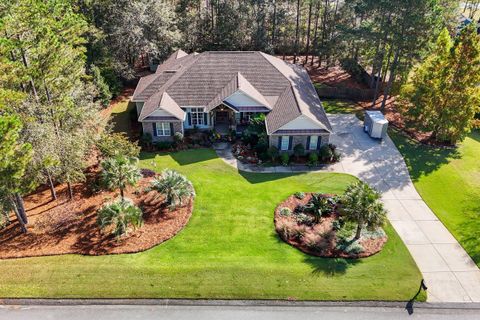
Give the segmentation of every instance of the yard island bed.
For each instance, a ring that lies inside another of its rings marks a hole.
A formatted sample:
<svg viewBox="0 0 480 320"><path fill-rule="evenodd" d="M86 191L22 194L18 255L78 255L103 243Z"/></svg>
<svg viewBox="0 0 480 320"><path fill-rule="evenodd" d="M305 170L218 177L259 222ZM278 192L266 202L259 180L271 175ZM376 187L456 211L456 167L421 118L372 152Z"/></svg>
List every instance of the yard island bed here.
<svg viewBox="0 0 480 320"><path fill-rule="evenodd" d="M194 184L196 193L194 211L189 222L182 231L173 238L148 250L134 254L104 255L99 256L65 255L19 259L5 259L0 261L0 297L84 298L175 298L329 300L385 300L406 301L416 294L422 276L405 246L390 224L385 225L384 229L389 238L382 251L366 259L329 259L308 255L284 243L273 229L273 216L276 205L298 190L341 195L347 186L356 180L353 176L334 173L251 173L238 171L226 164L210 149L197 149L171 153L142 153L139 166L160 172L166 167L182 173ZM422 292L418 299L425 300L426 295Z"/></svg>
<svg viewBox="0 0 480 320"><path fill-rule="evenodd" d="M189 222L193 209L193 198L189 199L186 204L173 210L169 210L159 198L155 196L153 191L144 192L153 177L144 177L139 182L137 186L128 188L124 194L143 210L143 224L140 228L134 229L129 228L128 233L117 238L108 229L102 231L97 223L97 210L105 204L117 198L117 193L110 191L97 192L92 194L87 183L75 185L75 198L71 201L67 200L65 187L58 189L60 195L65 195L51 202L49 189L43 189L24 198L29 218L29 231L25 234L21 233L15 220L7 227L0 231L0 258L13 258L58 255L75 253L85 255L100 255L141 252L157 245L173 237Z"/></svg>
<svg viewBox="0 0 480 320"><path fill-rule="evenodd" d="M297 193L290 196L276 207L274 219L275 229L282 240L305 253L315 256L333 258L363 258L368 257L381 251L388 238L381 227L375 231L362 230L360 240L354 240L355 226L350 223L344 222L341 216L336 196L332 194ZM312 210L308 210L314 203L322 205L323 214L316 216L312 214Z"/></svg>

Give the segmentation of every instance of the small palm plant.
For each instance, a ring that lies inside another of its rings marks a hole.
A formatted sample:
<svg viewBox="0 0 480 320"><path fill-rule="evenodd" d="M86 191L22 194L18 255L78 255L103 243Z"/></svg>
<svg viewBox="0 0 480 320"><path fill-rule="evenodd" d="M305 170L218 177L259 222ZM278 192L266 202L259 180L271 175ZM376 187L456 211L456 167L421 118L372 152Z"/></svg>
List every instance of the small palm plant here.
<svg viewBox="0 0 480 320"><path fill-rule="evenodd" d="M98 210L97 222L100 228L104 229L110 226L113 226L113 234L118 237L122 235L127 234L129 226L131 226L135 229L139 227L143 224L143 214L140 208L135 205L133 201L127 198L121 198L106 204Z"/></svg>
<svg viewBox="0 0 480 320"><path fill-rule="evenodd" d="M341 200L342 213L346 221L351 221L357 224L357 228L354 240L360 239L362 229L365 227L370 230L374 230L384 225L386 218L386 212L380 200L380 194L370 187L368 184L359 181L348 186Z"/></svg>
<svg viewBox="0 0 480 320"><path fill-rule="evenodd" d="M170 169L166 169L162 171L161 176L153 180L151 184L151 190L154 190L160 194L164 196L166 204L170 207L171 211L172 210L179 206L183 205L186 200L191 197L195 197L195 192L192 184L187 178L176 171Z"/></svg>
<svg viewBox="0 0 480 320"><path fill-rule="evenodd" d="M309 201L304 207L304 211L313 215L315 219L315 223L319 223L322 217L331 214L333 211L333 204L328 200L330 199L319 194L313 194L311 199Z"/></svg>
<svg viewBox="0 0 480 320"><path fill-rule="evenodd" d="M103 184L107 189L112 190L119 189L120 191L121 198L124 199L124 191L127 186L131 186L135 185L142 176L140 171L137 166L138 158L133 157L117 156L118 157L111 158L104 160L101 164L102 167L101 178Z"/></svg>

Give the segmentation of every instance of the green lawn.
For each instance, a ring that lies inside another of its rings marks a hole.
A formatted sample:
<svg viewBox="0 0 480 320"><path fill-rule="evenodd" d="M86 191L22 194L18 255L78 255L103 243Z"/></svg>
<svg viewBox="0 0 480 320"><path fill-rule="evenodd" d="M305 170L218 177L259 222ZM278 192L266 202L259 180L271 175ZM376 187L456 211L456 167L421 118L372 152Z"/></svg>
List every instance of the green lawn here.
<svg viewBox="0 0 480 320"><path fill-rule="evenodd" d="M354 113L359 119L363 119L364 109L353 101L345 100L340 100L334 99L336 100L322 100L322 104L326 113L337 114L345 114Z"/></svg>
<svg viewBox="0 0 480 320"><path fill-rule="evenodd" d="M405 159L416 188L424 200L461 244L480 267L480 132L473 132L455 149L432 148L415 143L401 135L391 131L390 136L394 141Z"/></svg>
<svg viewBox="0 0 480 320"><path fill-rule="evenodd" d="M416 293L421 276L406 248L389 224L386 228L389 240L382 252L369 258L359 260L325 259L308 256L279 240L274 230L273 215L275 205L296 191L310 191L339 193L356 178L348 175L331 173L313 174L268 174L240 173L217 158L213 150L199 149L166 155L142 154L141 166L159 170L167 167L176 169L185 174L193 181L197 194L193 216L185 229L169 241L143 253L93 257L73 255L7 260L0 261L0 297L115 297L224 298L342 300L408 300Z"/></svg>
<svg viewBox="0 0 480 320"><path fill-rule="evenodd" d="M118 102L113 106L111 115L112 119L111 122L113 126L113 132L124 132L128 134L132 133L131 123L130 118L132 110L135 108L135 103L131 102L129 99L125 99Z"/></svg>

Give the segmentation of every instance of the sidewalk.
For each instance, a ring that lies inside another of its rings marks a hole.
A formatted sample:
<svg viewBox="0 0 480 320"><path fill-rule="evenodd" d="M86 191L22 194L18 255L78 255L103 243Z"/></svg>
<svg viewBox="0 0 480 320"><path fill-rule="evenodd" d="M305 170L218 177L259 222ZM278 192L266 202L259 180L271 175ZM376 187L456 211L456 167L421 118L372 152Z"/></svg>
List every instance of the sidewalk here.
<svg viewBox="0 0 480 320"><path fill-rule="evenodd" d="M353 115L328 115L335 133L330 137L330 142L336 145L342 154L341 162L335 164L313 169L305 166L273 167L264 167L241 163L235 159L228 145L219 145L216 149L217 153L225 162L241 171L257 172L335 172L351 174L368 183L382 193L382 198L388 213L389 220L406 245L420 270L428 287L428 302L480 302L480 271L476 265L461 246L425 203L417 192L411 180L403 158L389 136L381 141L372 139L363 132L362 123Z"/></svg>

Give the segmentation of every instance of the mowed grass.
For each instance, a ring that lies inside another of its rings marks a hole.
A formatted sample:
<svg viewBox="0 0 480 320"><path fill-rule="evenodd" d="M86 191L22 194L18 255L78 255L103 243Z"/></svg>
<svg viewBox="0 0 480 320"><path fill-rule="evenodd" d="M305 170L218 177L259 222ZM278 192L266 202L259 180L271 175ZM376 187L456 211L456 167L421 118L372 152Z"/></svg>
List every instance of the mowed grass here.
<svg viewBox="0 0 480 320"><path fill-rule="evenodd" d="M362 260L324 259L309 256L279 240L274 230L273 215L275 206L295 191L310 191L330 193L341 193L355 178L348 175L331 173L313 174L280 174L240 173L220 160L212 150L201 149L161 155L142 154L141 166L159 171L165 168L173 168L187 175L194 185L197 193L193 215L185 229L172 239L146 252L135 254L93 257L73 255L7 260L0 261L0 297L92 297L168 298L282 299L335 300L408 300L416 293L421 276L406 248L390 225L385 226L389 240L381 253Z"/></svg>
<svg viewBox="0 0 480 320"><path fill-rule="evenodd" d="M403 136L392 131L390 135L405 159L416 188L424 200L461 244L477 264L480 266L480 131L472 132L457 148L436 148L424 146L407 139Z"/></svg>
<svg viewBox="0 0 480 320"><path fill-rule="evenodd" d="M128 134L132 132L130 116L131 113L135 107L135 103L130 101L130 100L126 98L117 102L116 102L112 108L111 117L112 118L111 122L113 126L113 132L124 132Z"/></svg>
<svg viewBox="0 0 480 320"><path fill-rule="evenodd" d="M348 114L352 113L356 115L359 119L363 119L364 115L364 109L353 101L345 100L340 100L336 99L334 100L322 100L322 104L326 113L337 114Z"/></svg>

